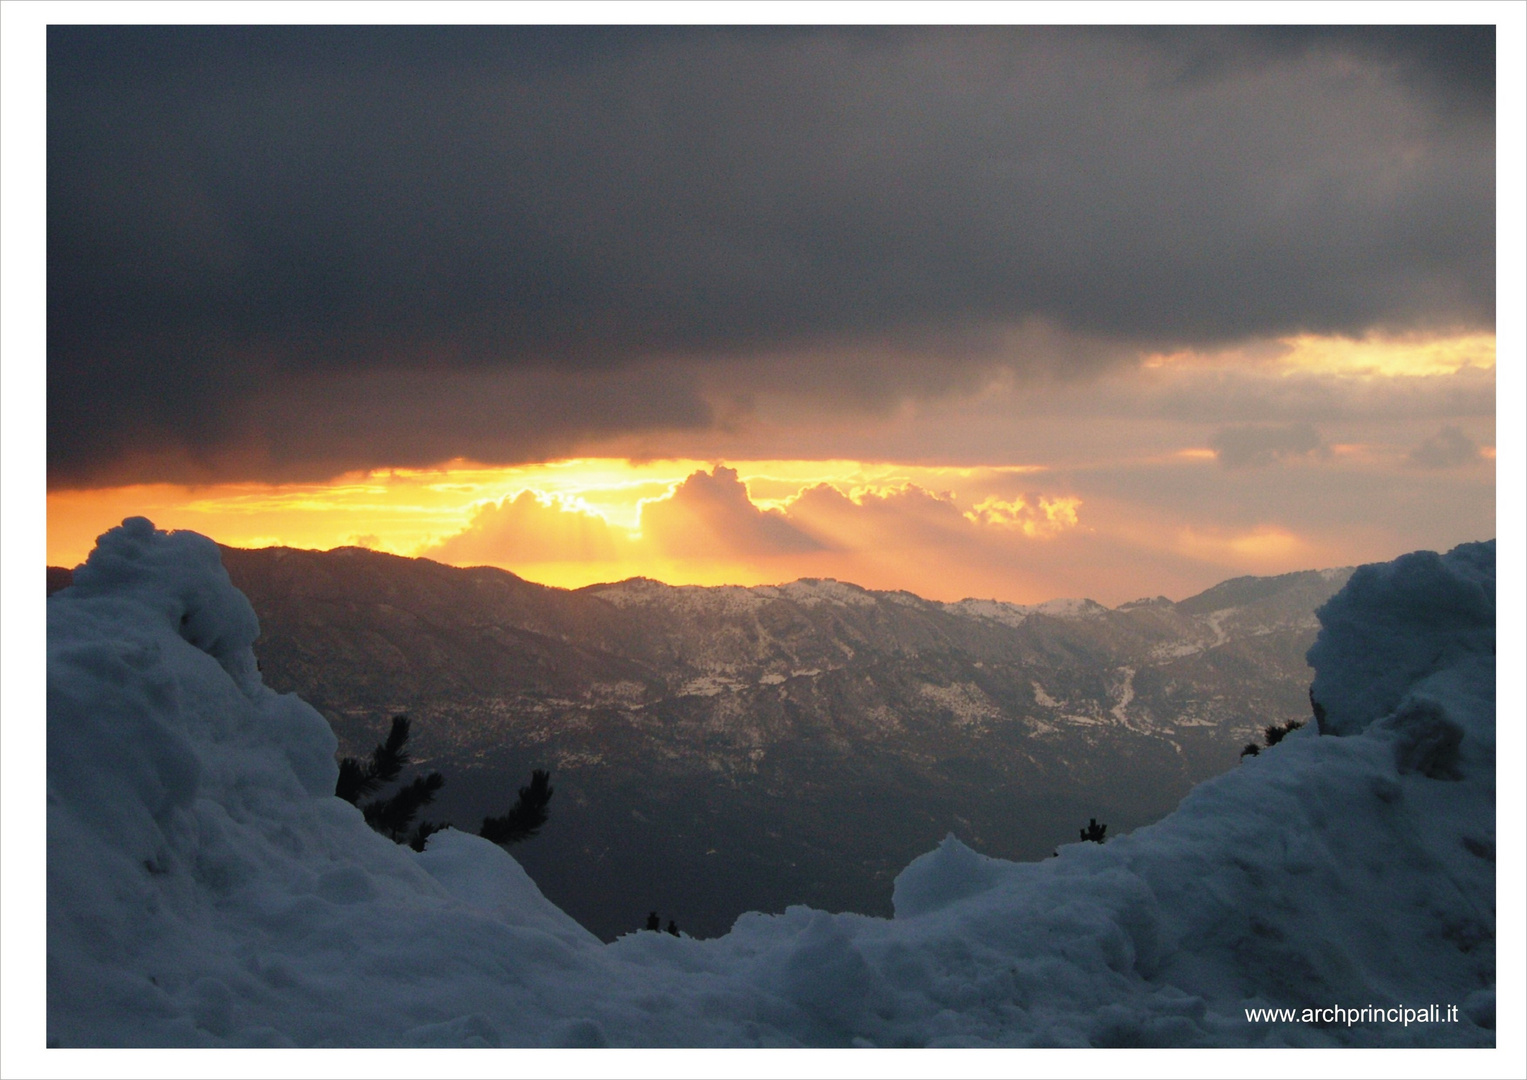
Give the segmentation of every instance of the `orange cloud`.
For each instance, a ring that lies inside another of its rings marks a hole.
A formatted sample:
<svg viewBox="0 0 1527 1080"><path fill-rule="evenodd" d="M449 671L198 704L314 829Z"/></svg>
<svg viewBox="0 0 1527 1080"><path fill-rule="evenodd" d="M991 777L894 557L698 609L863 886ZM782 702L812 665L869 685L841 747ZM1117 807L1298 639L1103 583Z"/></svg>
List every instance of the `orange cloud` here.
<svg viewBox="0 0 1527 1080"><path fill-rule="evenodd" d="M481 506L465 529L423 552L429 557L457 565L483 564L510 565L549 562L616 562L628 553L631 542L626 532L610 525L603 517L579 507L560 496L524 490L514 497Z"/></svg>
<svg viewBox="0 0 1527 1080"><path fill-rule="evenodd" d="M1361 376L1413 377L1454 373L1466 367L1489 369L1496 365L1496 340L1494 334L1471 334L1455 336L1388 336L1374 333L1361 338L1308 335L1282 339L1288 351L1278 359L1278 366L1284 369Z"/></svg>
<svg viewBox="0 0 1527 1080"><path fill-rule="evenodd" d="M1299 373L1361 378L1368 377L1409 378L1453 374L1468 368L1490 370L1496 366L1497 342L1493 333L1391 335L1375 332L1359 337L1308 334L1258 341L1219 350L1185 350L1147 355L1142 362L1145 368L1261 368L1284 374Z"/></svg>
<svg viewBox="0 0 1527 1080"><path fill-rule="evenodd" d="M814 482L788 488L780 476L792 470L774 469L775 479L759 483L773 496L761 507L738 469L719 465L693 471L662 494L640 498L632 525L612 522L578 498L529 490L480 506L462 530L421 553L455 564L490 563L543 582L572 586L637 575L694 584L779 582L803 576L833 576L878 587L909 588L936 596L985 581L985 592L1004 591L984 576L1003 562L1019 563L1027 545L1078 527L1078 498L1031 493L1009 498L988 488L1013 483L1010 474L965 470L957 478L975 486L975 495L965 499L908 481L887 485Z"/></svg>
<svg viewBox="0 0 1527 1080"><path fill-rule="evenodd" d="M1077 512L1082 500L1074 497L1053 497L1031 494L1004 501L993 495L984 500L964 516L977 523L1017 529L1029 537L1051 537L1077 526L1079 521Z"/></svg>
<svg viewBox="0 0 1527 1080"><path fill-rule="evenodd" d="M814 534L829 538L836 547L847 550L885 550L946 544L966 530L967 522L949 493L937 494L911 482L887 489L856 489L849 495L830 484L816 484L801 491L787 506L789 518Z"/></svg>
<svg viewBox="0 0 1527 1080"><path fill-rule="evenodd" d="M49 497L49 562L71 566L85 557L96 534L136 512L167 528L192 528L239 547L275 544L322 548L352 543L464 565L493 564L535 581L569 588L641 575L678 584L760 584L823 576L950 601L973 595L1028 603L1073 594L1114 602L1148 594L1186 595L1236 573L1269 573L1388 557L1397 549L1381 486L1400 463L1405 450L1386 444L1348 468L1337 453L1319 469L1323 486L1344 483L1342 499L1374 520L1360 533L1349 520L1328 521L1297 500L1302 469L1269 469L1252 477L1229 469L1204 469L1203 456L1169 455L1119 472L1095 467L1064 476L1027 467L941 466L843 460L813 461L569 460L499 470L463 463L436 470L393 470L354 475L332 484L141 488L54 494ZM1488 491L1489 465L1471 469L1403 469L1403 480L1451 490L1467 482ZM1190 501L1162 504L1151 499L1174 484L1207 487L1218 501L1204 511ZM1252 506L1240 492L1254 489L1277 493ZM1434 457L1451 448L1439 434L1425 452ZM1489 521L1468 529L1488 536Z"/></svg>
<svg viewBox="0 0 1527 1080"><path fill-rule="evenodd" d="M753 503L736 470L718 465L709 473L697 471L676 486L668 496L641 502L640 531L642 540L663 555L672 558L698 558L768 556L821 550L825 545L796 526L783 511L775 509L761 509Z"/></svg>

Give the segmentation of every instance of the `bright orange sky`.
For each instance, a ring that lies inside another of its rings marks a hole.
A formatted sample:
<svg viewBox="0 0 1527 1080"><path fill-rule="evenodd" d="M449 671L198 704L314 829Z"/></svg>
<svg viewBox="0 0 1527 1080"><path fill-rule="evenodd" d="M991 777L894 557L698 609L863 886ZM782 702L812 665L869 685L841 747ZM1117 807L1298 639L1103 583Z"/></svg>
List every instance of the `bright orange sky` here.
<svg viewBox="0 0 1527 1080"><path fill-rule="evenodd" d="M946 599L1183 596L1230 577L1378 560L1494 535L1496 237L1518 241L1499 212L1491 35L1478 28L1299 34L1300 47L1269 50L1256 33L1026 27L905 28L867 38L847 30L599 34L472 27L413 35L362 29L217 31L118 26L49 32L46 81L29 97L47 153L14 155L47 211L24 236L37 300L8 307L7 326L32 325L36 342L7 347L19 365L47 361L48 559L76 564L100 532L132 514L237 545L366 546L576 585L635 574L706 584L829 576ZM1181 78L1186 55L1215 77Z"/></svg>
<svg viewBox="0 0 1527 1080"><path fill-rule="evenodd" d="M150 517L159 527L193 529L240 548L279 545L325 549L348 544L463 564L496 564L545 583L572 587L638 575L688 584L761 583L837 568L886 582L915 575L905 552L876 539L888 506L913 515L933 513L945 529L1009 533L1032 541L1077 527L1074 496L1024 493L1039 470L1024 468L943 468L846 461L745 461L719 465L692 460L577 459L520 467L488 467L458 460L434 470L380 470L319 484L150 485L53 493L49 498L49 562L61 566L81 562L102 530L132 513ZM702 499L686 480L697 473L715 489Z"/></svg>
<svg viewBox="0 0 1527 1080"><path fill-rule="evenodd" d="M1182 596L1230 576L1355 563L1493 535L1493 423L1477 414L1449 422L1461 394L1493 393L1494 338L1472 335L1445 339L1292 339L1229 352L1145 357L1139 366L1082 387L998 387L872 420L847 418L835 430L856 430L865 447L921 449L962 434L1006 453L1007 464L935 465L842 457L764 458L718 454L657 459L599 456L500 468L459 460L431 469L376 470L305 484L225 483L196 487L164 484L52 492L48 499L48 562L71 566L85 559L97 535L130 514L148 516L161 528L194 529L233 547L356 545L463 565L496 564L537 582L570 587L640 575L679 584L756 584L825 576L952 601L970 595L1028 602L1081 593L1111 603L1157 593ZM1195 396L1336 403L1334 421L1204 425L1192 420ZM763 441L776 446L792 440L778 432Z"/></svg>

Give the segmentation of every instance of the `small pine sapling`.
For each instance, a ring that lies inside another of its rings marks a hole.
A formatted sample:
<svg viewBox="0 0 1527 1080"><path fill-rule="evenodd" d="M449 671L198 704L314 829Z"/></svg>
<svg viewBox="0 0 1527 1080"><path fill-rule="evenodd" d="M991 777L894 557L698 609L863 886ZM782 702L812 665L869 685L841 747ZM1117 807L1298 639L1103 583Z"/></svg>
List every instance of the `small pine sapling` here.
<svg viewBox="0 0 1527 1080"><path fill-rule="evenodd" d="M1082 841L1090 841L1100 844L1104 843L1107 825L1098 823L1095 818L1091 818L1087 827L1080 829L1080 837Z"/></svg>
<svg viewBox="0 0 1527 1080"><path fill-rule="evenodd" d="M449 823L435 823L424 819L417 825L410 837L409 844L415 851L422 852L425 848L426 842L430 836L449 827Z"/></svg>
<svg viewBox="0 0 1527 1080"><path fill-rule="evenodd" d="M533 771L530 785L519 788L518 799L505 816L484 818L479 835L501 846L507 846L535 836L548 819L548 804L555 790L549 784L549 771L537 769Z"/></svg>
<svg viewBox="0 0 1527 1080"><path fill-rule="evenodd" d="M399 843L406 843L411 825L418 811L430 803L443 785L445 781L439 772L433 772L425 776L419 776L387 798L374 800L362 808L368 825Z"/></svg>
<svg viewBox="0 0 1527 1080"><path fill-rule="evenodd" d="M356 758L341 759L335 795L357 806L361 798L373 794L384 784L394 781L410 760L406 747L409 738L410 720L405 714L393 717L391 729L385 742L375 747L369 760L364 762Z"/></svg>
<svg viewBox="0 0 1527 1080"><path fill-rule="evenodd" d="M360 807L369 826L398 843L409 843L420 851L429 834L445 826L425 822L410 834L410 827L419 810L431 803L445 782L440 773L433 772L425 776L416 777L389 797L374 799ZM374 793L383 785L395 781L410 761L407 745L410 733L410 719L404 715L394 716L387 740L375 747L368 761L348 757L341 760L335 795L354 805L360 805L359 800Z"/></svg>
<svg viewBox="0 0 1527 1080"><path fill-rule="evenodd" d="M1266 744L1269 748L1278 744L1287 735L1304 726L1304 721L1296 719L1291 719L1283 723L1268 725L1264 730Z"/></svg>

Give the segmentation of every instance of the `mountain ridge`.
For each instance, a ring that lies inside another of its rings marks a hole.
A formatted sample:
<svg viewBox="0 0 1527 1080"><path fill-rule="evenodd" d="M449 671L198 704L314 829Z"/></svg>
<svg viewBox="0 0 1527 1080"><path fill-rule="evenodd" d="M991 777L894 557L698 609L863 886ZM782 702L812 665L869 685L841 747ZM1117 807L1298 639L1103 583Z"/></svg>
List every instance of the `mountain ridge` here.
<svg viewBox="0 0 1527 1080"><path fill-rule="evenodd" d="M1196 782L1236 765L1240 748L1268 724L1308 714L1306 651L1315 634L1314 608L1344 582L1347 570L1230 581L1183 600L1106 606L1077 600L1025 605L969 599L948 603L821 578L764 586L672 586L642 578L566 590L537 584L495 567L464 568L359 549L222 549L225 568L256 609L263 632L254 647L269 686L297 692L331 720L344 754L365 754L396 712L414 717L416 759L451 778L432 813L467 827L502 808L532 768L551 768L559 792L544 834L514 852L549 897L604 938L634 927L655 906L675 912L692 933L722 933L739 913L803 902L830 909L888 913L893 873L950 831L993 856L1041 859L1092 815L1110 823L1112 835L1159 818Z"/></svg>

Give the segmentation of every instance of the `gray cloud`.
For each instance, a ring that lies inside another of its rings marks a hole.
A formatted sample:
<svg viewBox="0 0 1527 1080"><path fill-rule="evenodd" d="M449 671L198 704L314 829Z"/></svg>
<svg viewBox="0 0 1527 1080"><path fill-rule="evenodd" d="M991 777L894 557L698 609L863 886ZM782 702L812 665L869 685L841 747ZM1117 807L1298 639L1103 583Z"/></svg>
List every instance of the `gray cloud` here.
<svg viewBox="0 0 1527 1080"><path fill-rule="evenodd" d="M1429 469L1449 469L1479 460L1479 447L1458 427L1449 425L1411 450L1406 460L1412 466Z"/></svg>
<svg viewBox="0 0 1527 1080"><path fill-rule="evenodd" d="M1295 460L1328 458L1331 452L1314 427L1306 422L1284 425L1247 425L1222 428L1211 435L1210 444L1222 466L1230 469L1260 468Z"/></svg>
<svg viewBox="0 0 1527 1080"><path fill-rule="evenodd" d="M605 437L707 430L717 419L691 371L675 365L649 364L603 372L554 370L542 367L409 368L401 366L331 371L271 372L266 380L256 377L265 365L252 365L230 377L249 378L241 394L220 400L203 386L181 391L195 397L173 424L128 426L132 416L96 436L106 456L91 469L95 480L124 483L148 476L165 481L198 483L234 476L254 476L277 481L319 481L358 467L425 467L457 457L486 462L541 460L574 454L585 441ZM133 400L125 390L120 407L130 407Z"/></svg>
<svg viewBox="0 0 1527 1080"><path fill-rule="evenodd" d="M1165 418L1191 423L1211 414L1227 421L1322 421L1418 419L1463 416L1482 418L1495 416L1495 370L1466 368L1454 373L1403 379L1356 380L1323 374L1275 374L1216 372L1178 376L1159 389L1146 389L1134 402L1124 398L1116 407L1127 410L1145 410Z"/></svg>
<svg viewBox="0 0 1527 1080"><path fill-rule="evenodd" d="M1264 334L1428 325L1487 325L1493 320L1493 36L1431 28L1265 32L1027 28L813 30L52 27L48 77L49 472L55 486L179 469L259 477L465 454L516 461L598 434L714 425L715 386L743 364L764 384L872 406L963 387L995 365L1027 370L1007 344L1015 328L1041 324L1082 345L1058 361L1063 373L1086 374L1145 344L1217 342ZM452 387L536 381L553 405L510 410L502 424L456 415ZM556 404L614 372L624 380L584 414ZM348 382L377 388L333 424L331 388Z"/></svg>

